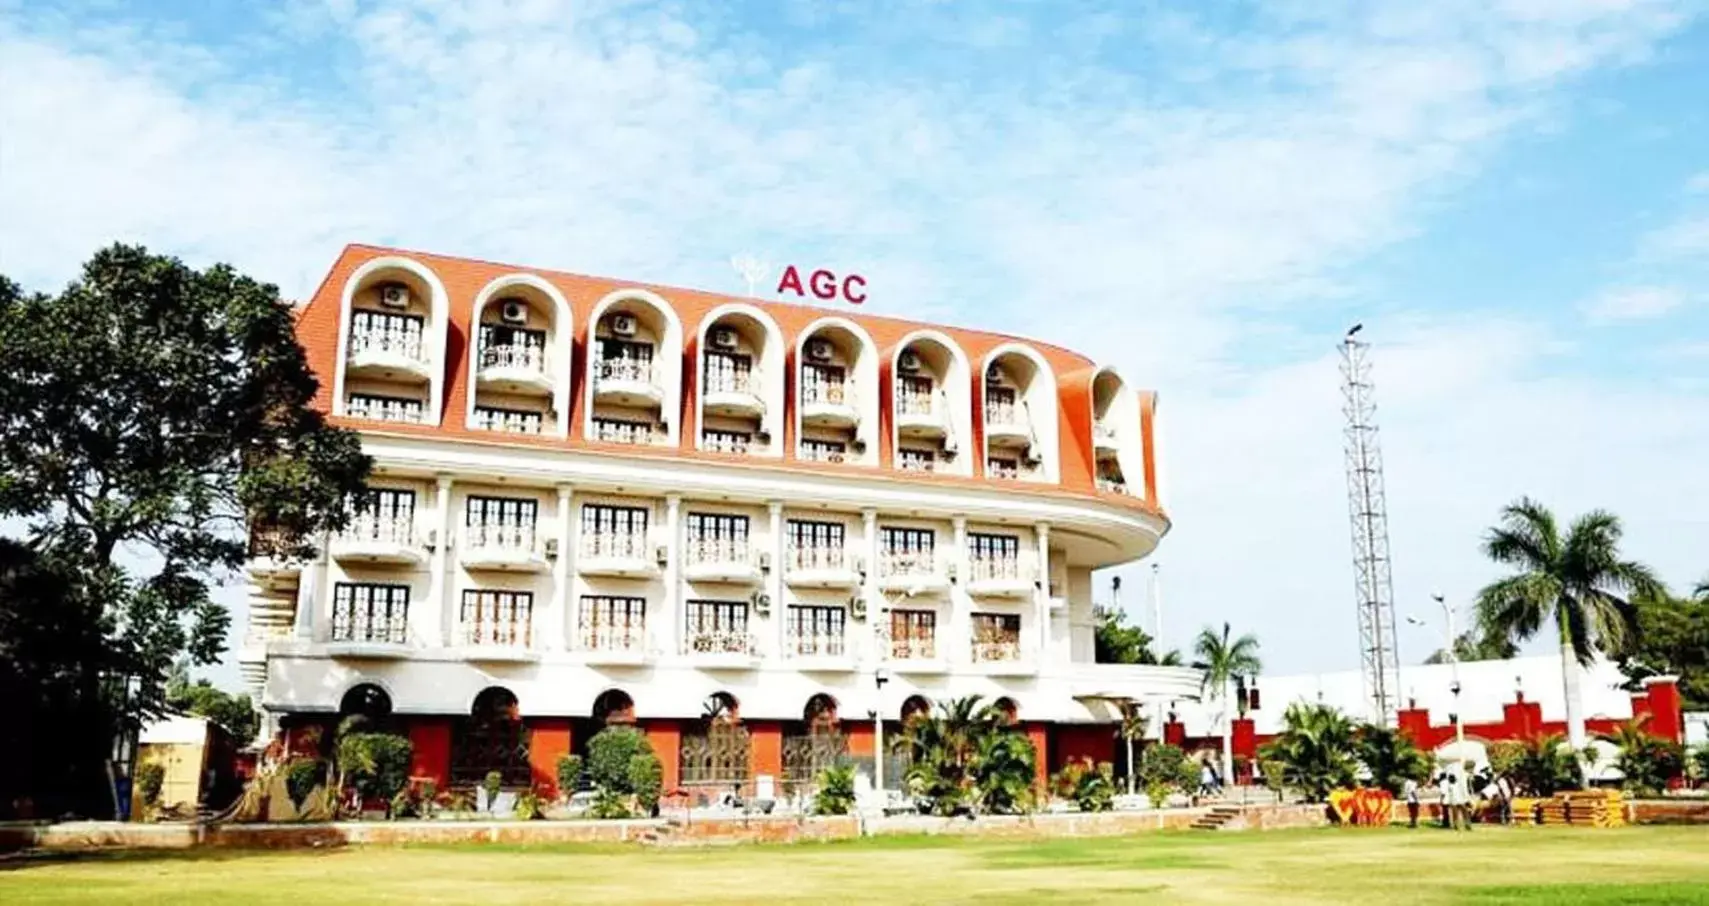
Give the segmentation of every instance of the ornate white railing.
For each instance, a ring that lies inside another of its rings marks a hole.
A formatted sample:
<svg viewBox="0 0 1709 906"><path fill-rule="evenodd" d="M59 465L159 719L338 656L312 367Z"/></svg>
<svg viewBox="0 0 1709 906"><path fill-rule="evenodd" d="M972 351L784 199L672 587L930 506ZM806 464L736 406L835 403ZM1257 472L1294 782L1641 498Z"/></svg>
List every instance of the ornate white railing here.
<svg viewBox="0 0 1709 906"><path fill-rule="evenodd" d="M473 429L510 433L537 434L542 430L543 418L542 414L479 408L474 411Z"/></svg>
<svg viewBox="0 0 1709 906"><path fill-rule="evenodd" d="M937 657L935 636L899 638L891 637L885 647L888 660L932 660Z"/></svg>
<svg viewBox="0 0 1709 906"><path fill-rule="evenodd" d="M634 422L624 422L595 419L596 439L603 442L640 445L652 443L657 434L653 426Z"/></svg>
<svg viewBox="0 0 1709 906"><path fill-rule="evenodd" d="M652 556L647 536L642 532L618 533L584 533L580 537L579 550L580 556L596 558L631 559L645 559Z"/></svg>
<svg viewBox="0 0 1709 906"><path fill-rule="evenodd" d="M388 542L409 546L418 546L419 542L412 518L382 517L367 513L357 513L340 534L341 539L356 541Z"/></svg>
<svg viewBox="0 0 1709 906"><path fill-rule="evenodd" d="M855 396L853 387L846 383L812 383L803 386L801 396L803 404L821 404L842 405L851 407L855 406Z"/></svg>
<svg viewBox="0 0 1709 906"><path fill-rule="evenodd" d="M487 548L533 552L536 548L536 526L531 523L479 523L465 527L464 542L467 548Z"/></svg>
<svg viewBox="0 0 1709 906"><path fill-rule="evenodd" d="M837 570L849 568L849 559L845 548L840 546L818 545L814 546L790 546L787 550L788 568L792 570Z"/></svg>
<svg viewBox="0 0 1709 906"><path fill-rule="evenodd" d="M332 642L405 644L408 636L408 612L407 602L394 605L379 601L356 599L334 602L331 638Z"/></svg>
<svg viewBox="0 0 1709 906"><path fill-rule="evenodd" d="M745 539L741 540L726 538L688 539L687 546L687 560L690 565L709 564L723 564L746 565L752 560L752 544Z"/></svg>
<svg viewBox="0 0 1709 906"><path fill-rule="evenodd" d="M683 654L723 654L754 655L758 653L758 644L755 636L744 631L723 629L707 630L697 630L691 627L687 631L683 644Z"/></svg>
<svg viewBox="0 0 1709 906"><path fill-rule="evenodd" d="M886 577L901 576L935 576L938 572L938 565L935 551L916 551L896 552L892 551L881 554L881 575Z"/></svg>
<svg viewBox="0 0 1709 906"><path fill-rule="evenodd" d="M757 381L752 371L744 372L720 370L714 370L707 375L705 392L710 393L723 392L757 394Z"/></svg>
<svg viewBox="0 0 1709 906"><path fill-rule="evenodd" d="M1023 649L1019 638L1002 639L971 642L971 657L974 662L1019 661L1023 659Z"/></svg>
<svg viewBox="0 0 1709 906"><path fill-rule="evenodd" d="M1115 428L1100 421L1094 423L1093 433L1095 440L1111 445L1115 445L1117 438Z"/></svg>
<svg viewBox="0 0 1709 906"><path fill-rule="evenodd" d="M526 648L531 646L532 610L530 604L499 605L483 603L477 607L472 619L466 613L461 626L462 644L469 646L497 646Z"/></svg>
<svg viewBox="0 0 1709 906"><path fill-rule="evenodd" d="M970 561L971 581L991 581L1014 580L1023 578L1023 566L1019 557L997 556L975 556Z"/></svg>
<svg viewBox="0 0 1709 906"><path fill-rule="evenodd" d="M1129 494L1130 492L1126 481L1102 478L1097 479L1097 480L1097 487L1101 490L1121 494Z"/></svg>
<svg viewBox="0 0 1709 906"><path fill-rule="evenodd" d="M1024 424L1021 408L1016 402L988 400L985 411L987 425L1012 425L1019 426Z"/></svg>
<svg viewBox="0 0 1709 906"><path fill-rule="evenodd" d="M425 361L425 352L422 340L422 325L419 320L407 318L388 318L381 316L362 323L360 320L352 325L349 347L349 354L354 355L370 352L390 353L399 355L414 361Z"/></svg>
<svg viewBox="0 0 1709 906"><path fill-rule="evenodd" d="M345 414L350 417L407 423L420 423L423 419L424 407L419 401L352 396L346 400Z"/></svg>
<svg viewBox="0 0 1709 906"><path fill-rule="evenodd" d="M786 641L786 655L793 657L841 657L847 653L845 636L840 633L822 633L800 634L790 633Z"/></svg>
<svg viewBox="0 0 1709 906"><path fill-rule="evenodd" d="M482 368L514 368L539 373L546 373L546 353L544 347L524 344L496 344L487 346L481 352L480 363Z"/></svg>
<svg viewBox="0 0 1709 906"><path fill-rule="evenodd" d="M599 360L597 367L597 376L600 381L632 381L656 386L660 385L659 370L656 362L625 358Z"/></svg>
<svg viewBox="0 0 1709 906"><path fill-rule="evenodd" d="M584 613L581 618L578 629L577 644L578 649L586 651L623 652L646 652L648 645L648 635L644 621L612 623L603 622Z"/></svg>

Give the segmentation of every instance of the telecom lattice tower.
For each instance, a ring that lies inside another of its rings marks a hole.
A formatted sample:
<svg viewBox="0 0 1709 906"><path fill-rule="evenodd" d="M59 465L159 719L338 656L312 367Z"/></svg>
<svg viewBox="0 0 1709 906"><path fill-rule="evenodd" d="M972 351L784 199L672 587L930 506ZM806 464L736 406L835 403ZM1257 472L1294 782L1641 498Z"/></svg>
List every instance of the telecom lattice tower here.
<svg viewBox="0 0 1709 906"><path fill-rule="evenodd" d="M1344 415L1346 419L1344 446L1364 690L1372 719L1388 726L1396 726L1399 697L1398 659L1384 480L1367 344L1355 338L1363 325L1355 325L1346 335L1340 348Z"/></svg>

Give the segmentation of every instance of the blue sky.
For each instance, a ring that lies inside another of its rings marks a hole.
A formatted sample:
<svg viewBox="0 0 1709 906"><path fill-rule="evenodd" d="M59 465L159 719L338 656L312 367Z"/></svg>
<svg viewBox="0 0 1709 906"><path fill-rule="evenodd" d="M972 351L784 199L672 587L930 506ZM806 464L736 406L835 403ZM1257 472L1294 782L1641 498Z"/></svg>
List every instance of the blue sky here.
<svg viewBox="0 0 1709 906"><path fill-rule="evenodd" d="M784 2L765 4L406 0L53 5L0 1L0 269L32 286L56 286L99 244L123 238L201 262L226 260L304 296L347 241L371 242L720 290L740 289L727 258L736 253L866 274L874 311L1023 333L1086 351L1162 394L1166 500L1177 525L1161 550L1171 645L1223 618L1260 635L1272 671L1350 668L1357 665L1333 345L1348 322L1363 321L1374 342L1401 611L1423 610L1433 590L1463 602L1497 573L1477 555L1477 538L1503 503L1528 492L1567 514L1602 505L1627 519L1629 550L1684 586L1709 567L1709 185L1709 5L1668 0L1273 0L1267 3ZM1426 656L1435 640L1410 628L1400 640L1405 660Z"/></svg>

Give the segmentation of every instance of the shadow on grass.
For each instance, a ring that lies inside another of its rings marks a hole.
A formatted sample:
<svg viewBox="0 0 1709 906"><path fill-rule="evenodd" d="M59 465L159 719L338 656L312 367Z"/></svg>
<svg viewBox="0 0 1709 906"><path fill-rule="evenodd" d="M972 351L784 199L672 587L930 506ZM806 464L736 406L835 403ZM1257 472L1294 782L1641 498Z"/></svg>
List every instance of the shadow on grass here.
<svg viewBox="0 0 1709 906"><path fill-rule="evenodd" d="M1555 906L1596 906L1600 904L1619 904L1623 906L1689 906L1693 904L1709 904L1709 885L1690 882L1649 882L1645 883L1501 885L1458 889L1454 901L1470 904L1522 904L1545 903Z"/></svg>
<svg viewBox="0 0 1709 906"><path fill-rule="evenodd" d="M279 855L316 857L349 851L358 847L336 846L319 846L296 849L242 848L230 847L205 847L182 849L111 849L72 851L22 851L0 856L0 872L16 871L47 865L80 864L121 864L163 862L198 863L238 861L265 855Z"/></svg>

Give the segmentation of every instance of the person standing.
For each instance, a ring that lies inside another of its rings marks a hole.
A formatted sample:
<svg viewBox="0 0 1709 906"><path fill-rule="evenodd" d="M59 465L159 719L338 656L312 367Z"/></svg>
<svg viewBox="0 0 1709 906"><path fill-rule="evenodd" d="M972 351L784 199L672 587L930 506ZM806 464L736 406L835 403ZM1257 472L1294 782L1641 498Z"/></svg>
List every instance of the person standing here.
<svg viewBox="0 0 1709 906"><path fill-rule="evenodd" d="M1450 773L1445 770L1436 777L1436 788L1438 796L1438 803L1440 827L1444 829L1452 829L1453 813L1451 805L1453 798L1451 790Z"/></svg>
<svg viewBox="0 0 1709 906"><path fill-rule="evenodd" d="M1419 792L1419 784L1414 778L1407 778L1404 782L1402 792L1408 814L1410 828L1416 829L1420 807Z"/></svg>
<svg viewBox="0 0 1709 906"><path fill-rule="evenodd" d="M1514 812L1513 807L1514 789L1512 783L1506 775L1500 775L1496 782L1500 805L1500 820L1503 825L1511 825L1514 820Z"/></svg>

